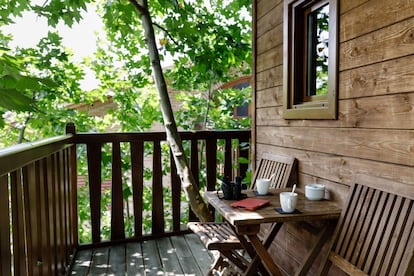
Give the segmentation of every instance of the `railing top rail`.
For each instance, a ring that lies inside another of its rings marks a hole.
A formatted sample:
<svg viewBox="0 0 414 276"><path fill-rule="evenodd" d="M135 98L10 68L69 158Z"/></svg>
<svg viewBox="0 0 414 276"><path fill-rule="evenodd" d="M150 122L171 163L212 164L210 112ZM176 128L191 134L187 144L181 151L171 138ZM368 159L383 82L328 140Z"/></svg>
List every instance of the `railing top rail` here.
<svg viewBox="0 0 414 276"><path fill-rule="evenodd" d="M20 144L8 147L0 150L0 175L3 175L23 166L29 163L40 159L63 148L71 146L73 135L69 134L49 138L34 142Z"/></svg>
<svg viewBox="0 0 414 276"><path fill-rule="evenodd" d="M166 132L124 132L122 133L76 133L75 139L75 143L95 143L122 142L126 142L133 141L137 139L150 141L155 140L166 140ZM250 129L246 130L213 130L191 131L179 131L180 136L182 140L199 139L224 139L233 137L241 139L249 139L251 130Z"/></svg>

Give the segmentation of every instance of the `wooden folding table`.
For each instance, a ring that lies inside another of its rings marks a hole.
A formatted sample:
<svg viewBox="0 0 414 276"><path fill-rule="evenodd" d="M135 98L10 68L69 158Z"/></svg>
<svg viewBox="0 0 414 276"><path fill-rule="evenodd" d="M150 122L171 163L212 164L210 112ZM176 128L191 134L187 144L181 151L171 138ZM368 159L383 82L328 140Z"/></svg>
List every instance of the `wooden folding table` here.
<svg viewBox="0 0 414 276"><path fill-rule="evenodd" d="M221 199L222 197L216 192L205 192L205 196L209 204L215 208L233 228L236 233L239 237L242 244L253 259L245 273L247 275L252 275L256 274L258 262L261 261L268 272L272 275L281 275L280 269L274 262L267 249L276 235L283 223L287 222L308 221L308 222L315 221L328 220L324 228L319 234L314 246L308 254L301 266L296 273L296 275L304 275L311 266L313 262L326 240L334 230L334 221L340 216L341 210L335 203L327 200L315 201L307 200L301 190L298 190L297 212L290 214L281 214L274 209L280 208L279 194L283 191L289 191L286 189L270 189L271 195L257 197L270 200L270 204L266 206L253 211L245 210L241 208L234 208L229 205L235 201ZM260 225L264 223L273 223L263 242L258 236ZM253 191L243 191L249 197L256 197Z"/></svg>

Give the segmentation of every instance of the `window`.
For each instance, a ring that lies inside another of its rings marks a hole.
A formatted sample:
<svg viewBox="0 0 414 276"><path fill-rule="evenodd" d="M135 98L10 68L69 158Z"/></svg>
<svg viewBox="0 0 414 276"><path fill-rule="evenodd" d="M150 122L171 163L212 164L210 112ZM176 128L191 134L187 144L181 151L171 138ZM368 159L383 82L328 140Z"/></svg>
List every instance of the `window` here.
<svg viewBox="0 0 414 276"><path fill-rule="evenodd" d="M285 0L284 54L284 118L289 119L337 119L337 28L337 0Z"/></svg>

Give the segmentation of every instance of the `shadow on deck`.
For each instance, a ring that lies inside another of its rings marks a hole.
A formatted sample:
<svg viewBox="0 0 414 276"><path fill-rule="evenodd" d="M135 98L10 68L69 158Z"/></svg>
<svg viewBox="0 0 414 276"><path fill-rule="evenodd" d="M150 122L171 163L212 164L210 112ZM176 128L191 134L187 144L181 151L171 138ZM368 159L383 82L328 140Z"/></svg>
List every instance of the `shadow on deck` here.
<svg viewBox="0 0 414 276"><path fill-rule="evenodd" d="M166 237L159 239L140 242L131 242L112 246L82 250L78 252L69 275L206 275L213 261L212 257L195 234L187 234L185 235Z"/></svg>

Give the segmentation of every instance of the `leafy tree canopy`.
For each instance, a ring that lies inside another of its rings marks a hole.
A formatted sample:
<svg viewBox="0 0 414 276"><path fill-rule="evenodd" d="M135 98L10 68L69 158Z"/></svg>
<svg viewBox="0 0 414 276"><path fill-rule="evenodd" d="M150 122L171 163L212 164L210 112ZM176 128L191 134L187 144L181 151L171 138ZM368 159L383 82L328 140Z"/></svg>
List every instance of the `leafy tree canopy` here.
<svg viewBox="0 0 414 276"><path fill-rule="evenodd" d="M10 141L24 141L62 133L66 122L73 121L81 131L102 130L117 123L122 130L143 130L151 127L153 121L162 121L158 108L153 89L148 89L153 83L149 59L139 15L132 5L133 0L99 0L95 1L53 0L40 1L18 0L5 0L0 3L0 111L0 125L7 133ZM250 24L251 0L212 0L208 1L182 0L148 0L152 16L162 60L171 60L174 66L165 71L170 87L184 91L210 91L220 83L250 72L251 48ZM82 12L86 11L93 6L105 24L104 36L100 37L95 55L84 60L81 64L74 62L72 51L62 46L61 38L56 27L60 21L70 26L82 19ZM10 23L27 11L33 12L42 17L47 18L51 31L35 47L28 49L19 48L10 50L9 43L12 38L1 33L1 27ZM105 118L92 117L84 113L68 109L68 104L91 103L98 98L103 101L110 96L118 105L119 109L110 111ZM101 85L93 91L83 91L80 85L86 66L94 70ZM202 104L206 99L200 96L198 104ZM7 127L2 118L6 118Z"/></svg>

